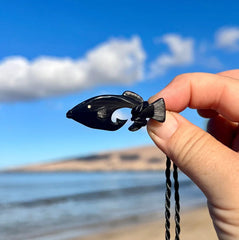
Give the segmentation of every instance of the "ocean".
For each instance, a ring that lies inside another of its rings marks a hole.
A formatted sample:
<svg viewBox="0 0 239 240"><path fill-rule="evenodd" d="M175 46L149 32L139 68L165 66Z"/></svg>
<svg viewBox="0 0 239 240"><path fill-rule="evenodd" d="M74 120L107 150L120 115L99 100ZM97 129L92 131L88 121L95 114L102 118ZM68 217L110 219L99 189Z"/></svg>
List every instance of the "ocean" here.
<svg viewBox="0 0 239 240"><path fill-rule="evenodd" d="M68 240L72 238L106 230L108 228L118 227L129 224L134 224L143 221L147 221L164 218L164 201L165 181L164 172L98 172L88 173L72 172L70 173L4 173L0 174L0 240ZM181 205L182 210L201 206L206 204L206 199L199 189L183 174L179 173Z"/></svg>

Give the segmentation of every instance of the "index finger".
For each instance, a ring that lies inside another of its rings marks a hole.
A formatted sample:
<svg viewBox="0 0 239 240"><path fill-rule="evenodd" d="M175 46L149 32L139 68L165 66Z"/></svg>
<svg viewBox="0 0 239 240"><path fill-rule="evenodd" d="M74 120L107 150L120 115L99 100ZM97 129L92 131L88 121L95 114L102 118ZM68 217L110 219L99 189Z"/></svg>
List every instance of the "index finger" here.
<svg viewBox="0 0 239 240"><path fill-rule="evenodd" d="M204 73L188 73L186 74L178 75L168 86L154 96L150 98L150 102L154 101L159 98L164 98L166 105L167 110L178 112L180 112L188 107L198 109L211 109L216 111L221 114L225 117L232 121L239 121L239 80L234 78L214 74Z"/></svg>

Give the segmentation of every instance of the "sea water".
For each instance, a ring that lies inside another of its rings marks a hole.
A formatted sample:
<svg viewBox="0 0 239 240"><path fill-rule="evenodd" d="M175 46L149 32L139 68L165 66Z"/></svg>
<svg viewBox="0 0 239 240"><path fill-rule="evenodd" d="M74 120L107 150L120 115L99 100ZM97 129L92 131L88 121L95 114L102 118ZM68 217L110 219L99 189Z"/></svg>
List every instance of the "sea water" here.
<svg viewBox="0 0 239 240"><path fill-rule="evenodd" d="M164 214L164 202L165 180L164 172L109 172L81 173L77 172L75 173L8 173L0 174L0 240L64 240L98 231L102 231L108 227L115 227L147 220L163 218ZM198 188L183 174L179 173L181 204L183 209L192 208L199 205L204 205L206 201L204 196Z"/></svg>

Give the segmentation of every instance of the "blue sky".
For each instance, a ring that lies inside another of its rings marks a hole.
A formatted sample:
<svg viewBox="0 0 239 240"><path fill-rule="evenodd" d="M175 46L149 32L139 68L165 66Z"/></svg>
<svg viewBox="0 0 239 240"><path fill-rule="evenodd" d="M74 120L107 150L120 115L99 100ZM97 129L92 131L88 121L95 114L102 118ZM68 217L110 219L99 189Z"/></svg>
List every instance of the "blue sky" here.
<svg viewBox="0 0 239 240"><path fill-rule="evenodd" d="M146 100L165 86L177 75L182 73L199 71L215 73L221 71L237 68L239 53L239 20L238 16L239 6L238 1L211 1L124 1L80 1L74 0L30 1L2 0L0 10L0 134L1 151L0 168L61 159L96 152L148 144L152 143L144 129L134 133L128 131L126 126L116 132L111 132L89 129L65 118L66 111L85 99L101 94L120 94L126 90L131 90L137 92ZM183 115L198 126L205 128L206 122L195 114L194 110L186 110ZM129 111L117 113L125 116L129 115Z"/></svg>

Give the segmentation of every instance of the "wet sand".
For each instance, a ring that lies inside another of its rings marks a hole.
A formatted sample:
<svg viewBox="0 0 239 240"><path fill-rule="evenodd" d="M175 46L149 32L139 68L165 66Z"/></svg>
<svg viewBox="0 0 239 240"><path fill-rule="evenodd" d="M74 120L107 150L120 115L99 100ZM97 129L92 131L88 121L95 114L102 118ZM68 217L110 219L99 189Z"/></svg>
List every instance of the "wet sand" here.
<svg viewBox="0 0 239 240"><path fill-rule="evenodd" d="M164 221L153 221L151 222L138 224L107 231L107 232L92 235L78 238L71 239L74 240L134 240L154 240L165 239L164 234ZM214 240L218 239L215 232L210 216L206 207L186 211L181 214L181 230L180 239L187 240L197 239L202 240ZM174 239L174 226L172 222L172 230L171 239Z"/></svg>

